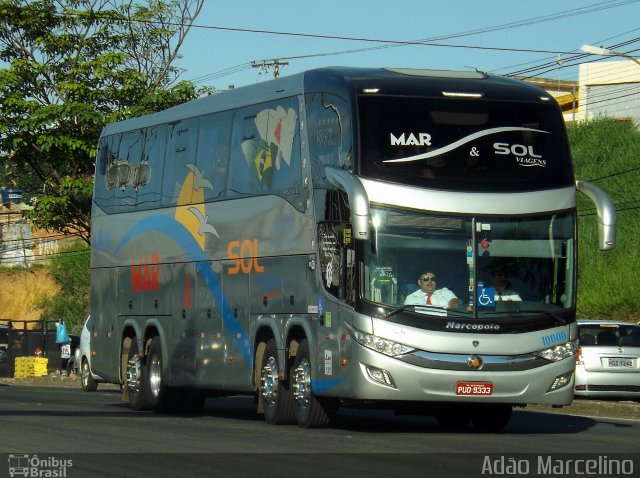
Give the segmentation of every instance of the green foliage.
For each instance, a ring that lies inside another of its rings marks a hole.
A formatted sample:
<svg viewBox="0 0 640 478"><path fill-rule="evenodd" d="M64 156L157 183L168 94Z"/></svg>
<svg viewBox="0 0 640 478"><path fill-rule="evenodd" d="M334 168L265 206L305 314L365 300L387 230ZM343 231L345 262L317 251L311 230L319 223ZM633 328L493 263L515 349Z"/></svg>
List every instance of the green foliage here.
<svg viewBox="0 0 640 478"><path fill-rule="evenodd" d="M42 309L42 318L49 320L63 319L72 333L79 333L84 320L88 313L90 274L90 260L89 247L84 243L78 242L62 250L52 260L49 270L54 280L60 287L60 291L53 296L43 296L37 299L37 306Z"/></svg>
<svg viewBox="0 0 640 478"><path fill-rule="evenodd" d="M640 320L638 285L640 281L640 257L637 253L634 238L639 236L640 199L637 192L637 183L640 176L640 131L630 122L623 122L611 119L601 119L597 121L582 123L568 128L569 136L577 179L590 180L607 191L617 206L617 244L614 250L606 252L598 251L597 217L592 203L581 195L578 202L579 246L578 314L582 317L607 318L636 321Z"/></svg>
<svg viewBox="0 0 640 478"><path fill-rule="evenodd" d="M150 0L139 2L111 0L0 0L0 59L9 66L0 70L0 185L21 187L25 200L33 199L34 208L28 216L36 227L74 234L89 243L91 192L97 140L104 125L110 122L160 110L194 98L205 92L188 82L177 82L179 72L172 64L194 18L199 14L203 0Z"/></svg>

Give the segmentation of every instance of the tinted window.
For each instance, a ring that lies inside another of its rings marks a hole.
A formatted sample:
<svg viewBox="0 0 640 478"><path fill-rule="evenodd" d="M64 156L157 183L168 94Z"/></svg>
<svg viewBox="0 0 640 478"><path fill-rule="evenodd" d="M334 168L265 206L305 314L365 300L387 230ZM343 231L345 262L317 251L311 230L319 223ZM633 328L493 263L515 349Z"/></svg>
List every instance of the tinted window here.
<svg viewBox="0 0 640 478"><path fill-rule="evenodd" d="M371 96L359 98L359 119L362 154L360 160L360 174L366 177L419 186L470 191L521 191L568 186L573 183L569 152L562 118L555 104L508 103L476 100L440 99Z"/></svg>
<svg viewBox="0 0 640 478"><path fill-rule="evenodd" d="M199 175L204 179L201 183L205 201L221 199L224 194L229 163L229 153L231 130L231 113L224 112L200 118L197 155L196 162L197 170L194 174Z"/></svg>
<svg viewBox="0 0 640 478"><path fill-rule="evenodd" d="M114 135L101 138L98 148L96 164L97 162L96 174L94 186L94 199L97 205L106 212L113 212L114 205L115 189L117 177L117 162L120 139L120 135Z"/></svg>
<svg viewBox="0 0 640 478"><path fill-rule="evenodd" d="M325 166L348 170L352 168L352 146L351 115L346 101L338 97L325 93L315 93L306 96L309 146L311 155L311 162L314 185L319 187L325 180Z"/></svg>
<svg viewBox="0 0 640 478"><path fill-rule="evenodd" d="M229 194L242 195L277 194L287 198L299 209L304 207L302 186L298 102L295 97L282 100L246 107L236 112L234 119L228 189Z"/></svg>
<svg viewBox="0 0 640 478"><path fill-rule="evenodd" d="M195 162L198 127L198 118L185 120L170 126L164 170L164 176L162 192L162 205L170 206L192 204L193 200L193 182L189 183L186 182Z"/></svg>
<svg viewBox="0 0 640 478"><path fill-rule="evenodd" d="M137 203L137 209L147 209L159 207L162 184L162 179L167 137L167 125L152 126L146 130L143 159L138 167L135 178L135 184L138 190Z"/></svg>
<svg viewBox="0 0 640 478"><path fill-rule="evenodd" d="M640 326L630 324L626 325L610 324L584 324L579 326L579 341L581 346L625 346L640 347Z"/></svg>

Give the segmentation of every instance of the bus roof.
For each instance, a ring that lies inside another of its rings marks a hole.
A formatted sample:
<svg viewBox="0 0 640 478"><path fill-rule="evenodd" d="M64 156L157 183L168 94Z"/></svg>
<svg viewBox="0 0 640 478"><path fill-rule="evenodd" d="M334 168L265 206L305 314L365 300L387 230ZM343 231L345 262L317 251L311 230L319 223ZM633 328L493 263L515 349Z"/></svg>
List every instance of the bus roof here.
<svg viewBox="0 0 640 478"><path fill-rule="evenodd" d="M110 124L105 127L101 135L104 136L166 123L178 122L184 119L246 106L301 94L322 91L350 96L368 91L374 91L378 94L410 96L434 96L441 97L445 94L461 97L476 97L488 100L509 101L554 101L552 97L539 87L513 79L474 71L460 71L390 68L372 68L330 67L310 70L304 72L230 90L193 100L159 112Z"/></svg>

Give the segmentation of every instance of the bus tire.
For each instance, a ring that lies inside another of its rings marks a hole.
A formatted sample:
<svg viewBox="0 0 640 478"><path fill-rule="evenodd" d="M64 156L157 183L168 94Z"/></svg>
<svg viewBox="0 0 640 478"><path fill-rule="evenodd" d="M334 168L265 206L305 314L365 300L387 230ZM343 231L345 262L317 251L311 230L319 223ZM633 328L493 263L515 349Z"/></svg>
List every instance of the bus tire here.
<svg viewBox="0 0 640 478"><path fill-rule="evenodd" d="M472 410L471 419L475 428L479 431L492 433L502 431L509 423L512 413L512 406L509 404L490 404L492 405L478 406Z"/></svg>
<svg viewBox="0 0 640 478"><path fill-rule="evenodd" d="M259 391L262 402L265 421L270 424L290 424L295 421L293 397L289 388L286 383L279 379L282 374L283 369L278 362L278 355L275 339L271 338L267 342L262 359L260 375L260 384Z"/></svg>
<svg viewBox="0 0 640 478"><path fill-rule="evenodd" d="M163 372L162 349L160 338L157 336L152 338L146 364L145 383L146 381L147 396L151 410L155 413L169 413L174 412L178 409L179 405L178 395L177 391L165 385L163 378Z"/></svg>
<svg viewBox="0 0 640 478"><path fill-rule="evenodd" d="M331 398L316 397L313 392L311 382L311 370L308 340L304 339L300 342L290 375L291 387L295 403L295 415L298 425L303 428L314 428L327 426L330 422L330 418L337 409L338 400Z"/></svg>
<svg viewBox="0 0 640 478"><path fill-rule="evenodd" d="M91 392L96 391L98 387L98 383L93 379L88 362L85 357L82 361L80 368L81 383L82 387L85 392Z"/></svg>
<svg viewBox="0 0 640 478"><path fill-rule="evenodd" d="M137 340L134 338L129 349L127 364L126 375L128 394L128 398L129 404L132 409L137 411L146 410L150 408L149 402L147 398L146 376L146 368L143 361L138 352Z"/></svg>

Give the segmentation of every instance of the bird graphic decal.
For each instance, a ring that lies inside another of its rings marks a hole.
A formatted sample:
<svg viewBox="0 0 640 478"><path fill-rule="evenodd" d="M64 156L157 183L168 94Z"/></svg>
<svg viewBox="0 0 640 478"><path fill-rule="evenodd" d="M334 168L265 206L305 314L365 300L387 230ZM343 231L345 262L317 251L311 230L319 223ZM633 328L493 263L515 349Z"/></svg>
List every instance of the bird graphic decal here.
<svg viewBox="0 0 640 478"><path fill-rule="evenodd" d="M199 209L195 207L191 207L187 209L197 218L199 225L198 230L198 234L202 236L202 235L207 234L212 234L219 238L220 237L214 226L208 223L208 215L203 215Z"/></svg>

